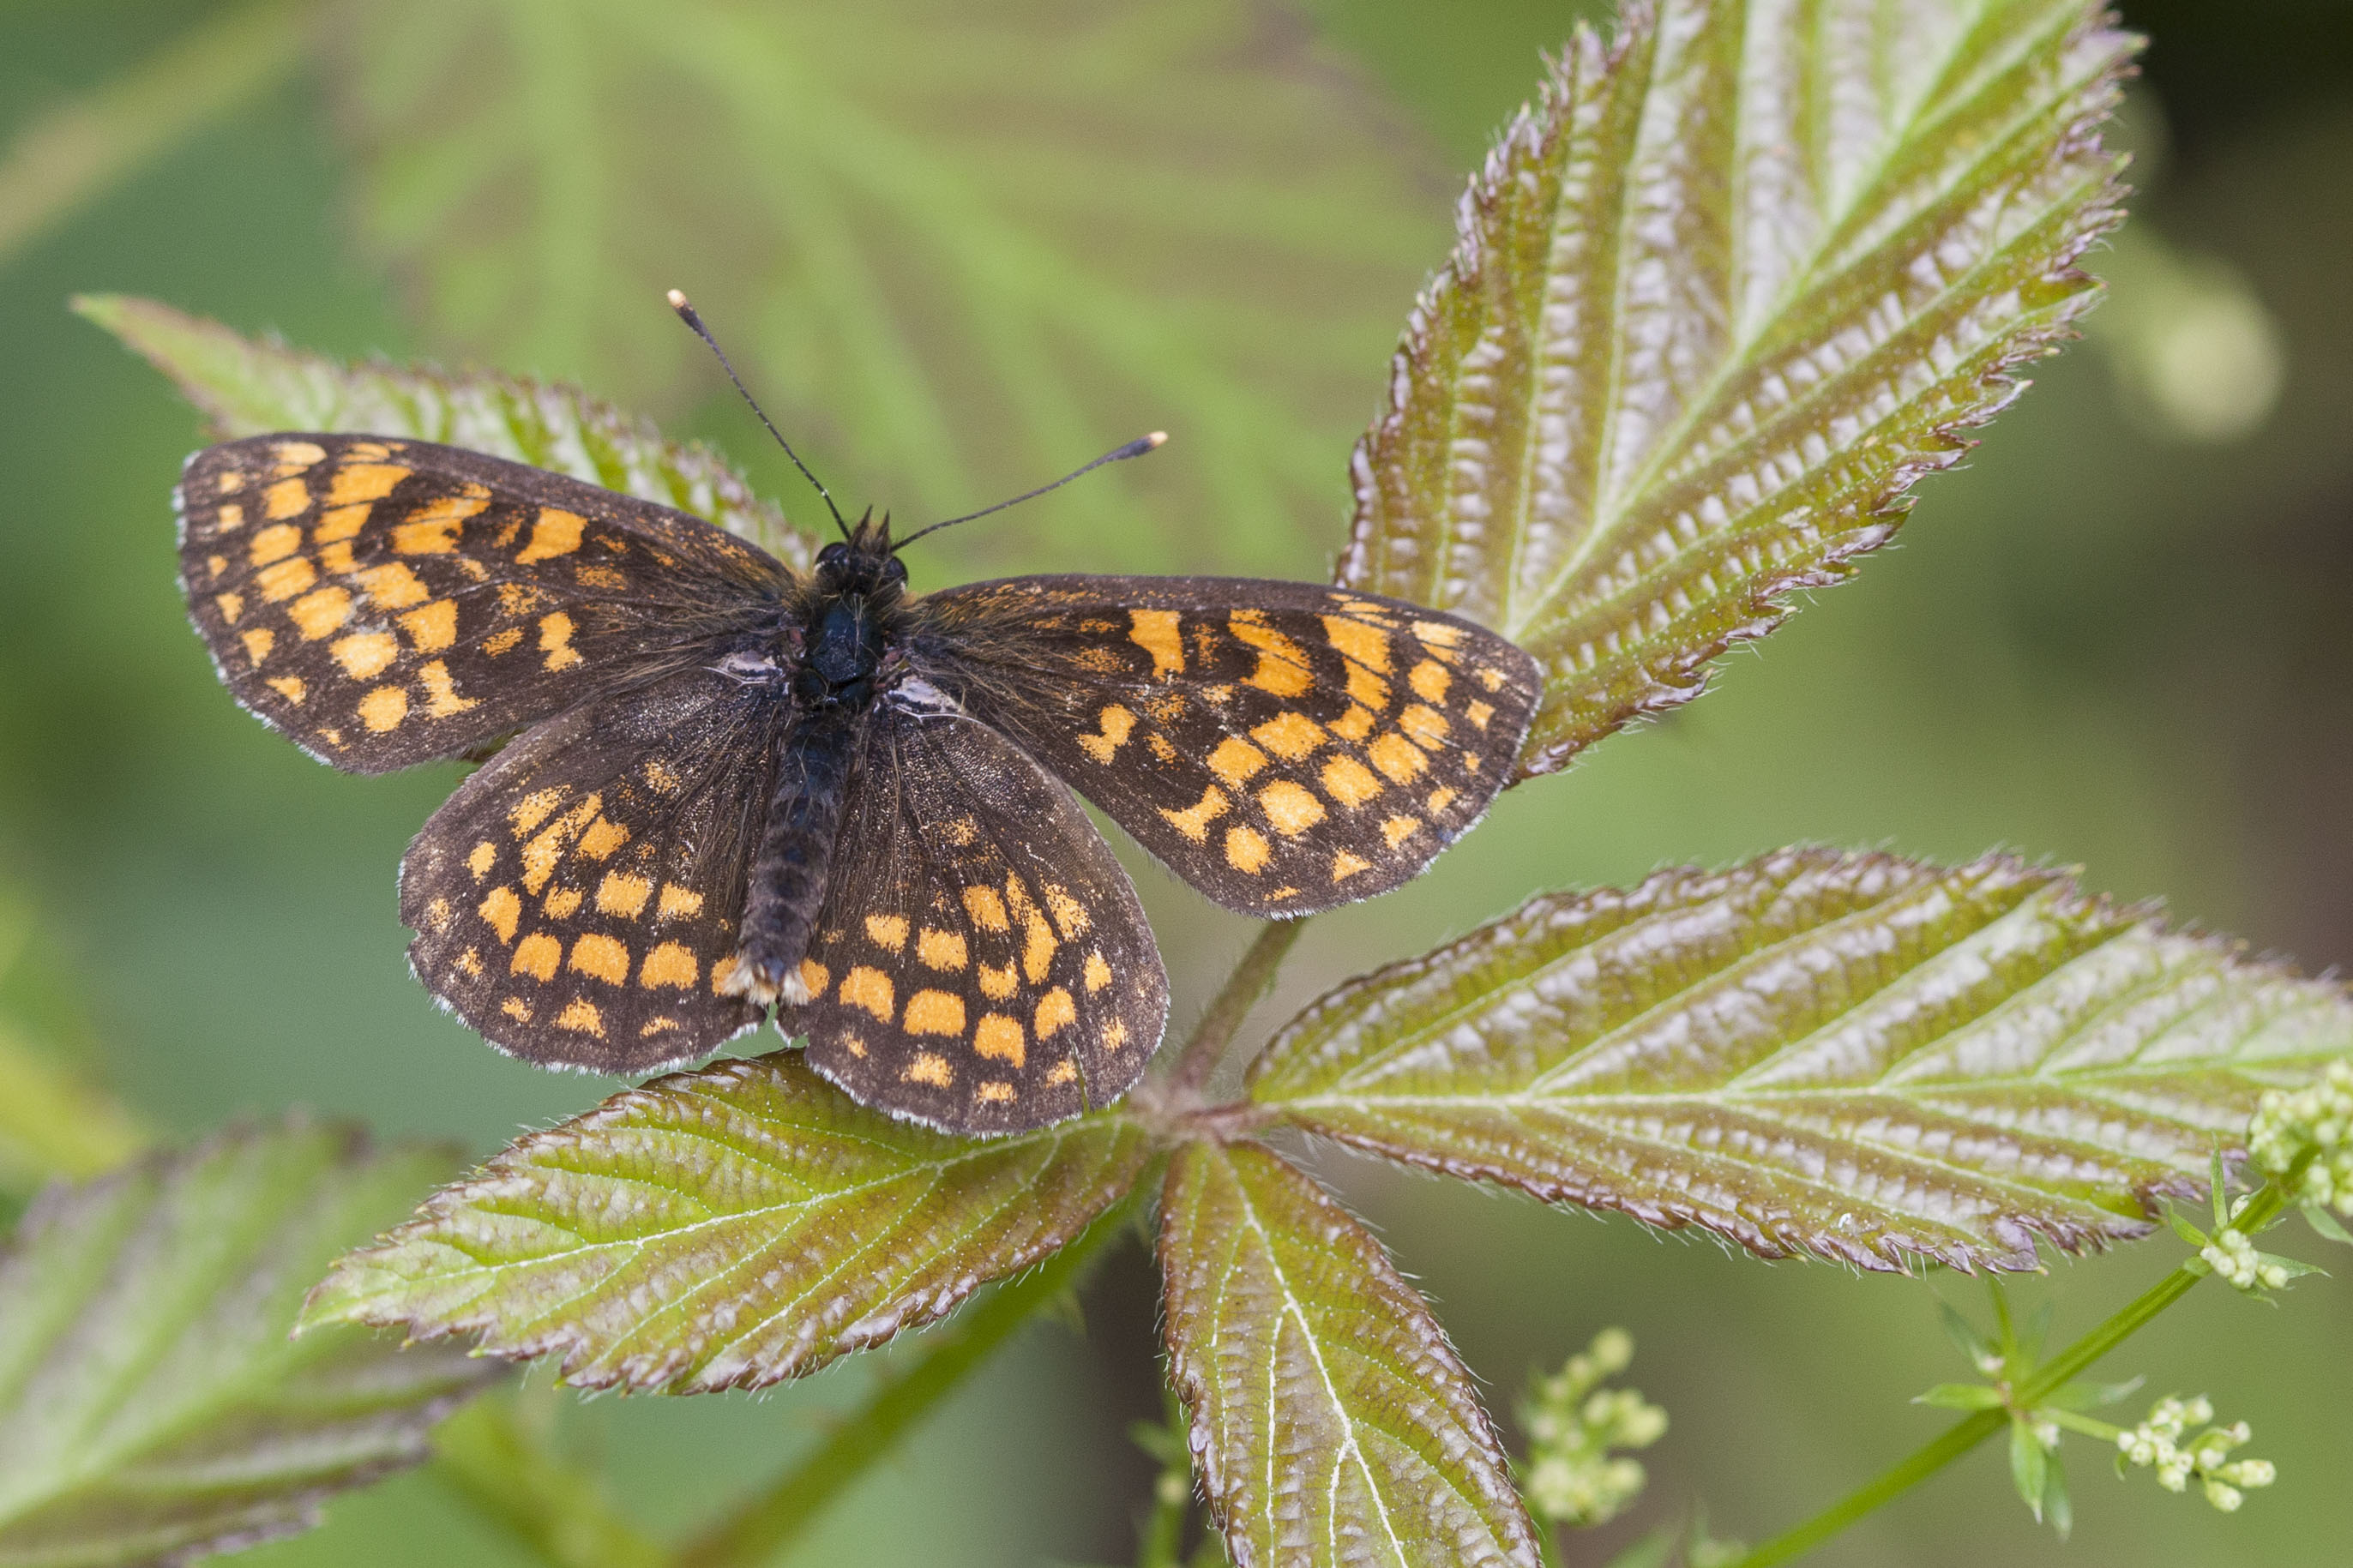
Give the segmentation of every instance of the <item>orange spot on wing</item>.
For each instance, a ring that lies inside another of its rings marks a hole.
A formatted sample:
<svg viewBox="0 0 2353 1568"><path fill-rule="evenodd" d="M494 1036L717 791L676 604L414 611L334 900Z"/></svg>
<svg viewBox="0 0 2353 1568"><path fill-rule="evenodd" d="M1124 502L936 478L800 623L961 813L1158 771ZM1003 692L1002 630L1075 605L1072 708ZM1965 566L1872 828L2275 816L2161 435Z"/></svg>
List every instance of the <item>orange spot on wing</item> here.
<svg viewBox="0 0 2353 1568"><path fill-rule="evenodd" d="M1258 804L1276 830L1286 837L1296 837L1324 820L1327 815L1322 802L1300 784L1288 780L1278 780L1258 793Z"/></svg>
<svg viewBox="0 0 2353 1568"><path fill-rule="evenodd" d="M1078 736L1078 742L1082 749L1098 763L1108 765L1133 731L1136 721L1134 713L1124 707L1114 704L1102 709L1099 714L1099 732Z"/></svg>
<svg viewBox="0 0 2353 1568"><path fill-rule="evenodd" d="M626 983L629 967L629 957L626 945L609 935L593 933L579 937L573 945L569 964L575 971L616 985Z"/></svg>
<svg viewBox="0 0 2353 1568"><path fill-rule="evenodd" d="M359 702L357 711L362 721L371 731L381 733L394 730L405 720L408 708L408 700L405 689L395 686L383 686L372 689Z"/></svg>
<svg viewBox="0 0 2353 1568"><path fill-rule="evenodd" d="M1084 907L1064 889L1050 882L1043 889L1045 901L1058 932L1064 940L1074 940L1091 929L1092 921Z"/></svg>
<svg viewBox="0 0 2353 1568"><path fill-rule="evenodd" d="M665 883L661 890L657 917L663 920L695 918L701 913L704 900L702 894L674 883Z"/></svg>
<svg viewBox="0 0 2353 1568"><path fill-rule="evenodd" d="M374 603L385 610L397 610L424 602L432 595L405 563L393 562L364 568L354 574Z"/></svg>
<svg viewBox="0 0 2353 1568"><path fill-rule="evenodd" d="M241 633L241 639L251 663L258 666L265 659L274 645L275 634L269 628L260 628Z"/></svg>
<svg viewBox="0 0 2353 1568"><path fill-rule="evenodd" d="M517 565L528 565L570 553L577 550L581 543L586 520L577 514L558 508L542 507L537 513L529 542L515 557Z"/></svg>
<svg viewBox="0 0 2353 1568"><path fill-rule="evenodd" d="M930 968L951 973L961 972L968 965L967 943L962 933L925 927L918 935L917 948L919 959Z"/></svg>
<svg viewBox="0 0 2353 1568"><path fill-rule="evenodd" d="M591 824L581 838L579 852L585 856L600 860L607 858L628 842L631 836L628 829L600 816Z"/></svg>
<svg viewBox="0 0 2353 1568"><path fill-rule="evenodd" d="M1049 1087L1059 1087L1072 1081L1077 1078L1077 1070L1074 1061L1065 1058L1047 1073L1044 1081Z"/></svg>
<svg viewBox="0 0 2353 1568"><path fill-rule="evenodd" d="M842 978L838 994L839 1000L845 1005L862 1008L882 1023L890 1023L895 1009L895 994L890 978L880 970L870 966L853 966Z"/></svg>
<svg viewBox="0 0 2353 1568"><path fill-rule="evenodd" d="M984 994L993 1000L1002 1001L1010 998L1018 988L1018 975L1014 966L1009 963L1002 966L981 964L977 972L979 984Z"/></svg>
<svg viewBox="0 0 2353 1568"><path fill-rule="evenodd" d="M1159 679L1185 671L1185 658L1180 631L1180 614L1171 610L1134 609L1130 611L1130 640L1146 651L1154 659L1153 679Z"/></svg>
<svg viewBox="0 0 2353 1568"><path fill-rule="evenodd" d="M332 644L329 651L349 677L356 681L373 679L394 662L398 651L396 638L390 632L376 631L353 634Z"/></svg>
<svg viewBox="0 0 2353 1568"><path fill-rule="evenodd" d="M1017 1071L1024 1065L1026 1055L1026 1034L1020 1023L1009 1016L992 1012L983 1016L975 1032L974 1049L983 1058L1006 1061Z"/></svg>
<svg viewBox="0 0 2353 1568"><path fill-rule="evenodd" d="M491 841L486 839L477 843L470 853L466 863L470 871L478 882L486 876L495 863L497 848Z"/></svg>
<svg viewBox="0 0 2353 1568"><path fill-rule="evenodd" d="M317 571L309 558L299 556L279 562L257 574L252 582L266 602L278 603L308 591L317 583Z"/></svg>
<svg viewBox="0 0 2353 1568"><path fill-rule="evenodd" d="M357 536L374 510L369 504L339 506L323 513L312 531L312 540L316 544L346 543Z"/></svg>
<svg viewBox="0 0 2353 1568"><path fill-rule="evenodd" d="M965 1016L963 1000L952 993L928 989L916 992L907 1003L902 1026L910 1035L919 1035L959 1037L964 1033Z"/></svg>
<svg viewBox="0 0 2353 1568"><path fill-rule="evenodd" d="M1286 710L1276 718L1256 726L1250 732L1253 739L1269 752L1287 761L1297 761L1310 754L1324 742L1325 734L1321 725L1295 710Z"/></svg>
<svg viewBox="0 0 2353 1568"><path fill-rule="evenodd" d="M1341 718L1330 726L1333 733L1348 742L1361 742L1371 731L1375 723L1375 716L1371 710L1359 703L1350 708Z"/></svg>
<svg viewBox="0 0 2353 1568"><path fill-rule="evenodd" d="M309 508L310 499L306 485L301 479L287 479L271 485L264 493L264 516L273 520L281 520L298 515Z"/></svg>
<svg viewBox="0 0 2353 1568"><path fill-rule="evenodd" d="M1451 685L1451 675L1443 665L1434 660L1423 660L1415 666L1409 678L1409 683L1415 693L1429 702L1437 703L1443 700Z"/></svg>
<svg viewBox="0 0 2353 1568"><path fill-rule="evenodd" d="M545 655L544 667L548 671L558 671L584 662L581 654L569 644L575 629L572 617L564 612L555 612L542 618L539 623L539 648Z"/></svg>
<svg viewBox="0 0 2353 1568"><path fill-rule="evenodd" d="M691 990L700 979L700 964L695 956L680 942L667 942L659 944L648 952L640 968L638 983L642 989L667 986Z"/></svg>
<svg viewBox="0 0 2353 1568"><path fill-rule="evenodd" d="M287 613L305 640L315 641L327 637L342 626L351 615L352 595L343 587L331 585L308 594L289 605Z"/></svg>
<svg viewBox="0 0 2353 1568"><path fill-rule="evenodd" d="M652 885L648 879L617 871L605 873L599 886L596 897L597 910L607 915L625 919L635 919L641 913L651 896Z"/></svg>
<svg viewBox="0 0 2353 1568"><path fill-rule="evenodd" d="M1393 782L1400 784L1408 783L1425 770L1428 764L1422 752L1400 734L1392 731L1384 733L1375 740L1367 749L1367 754L1376 766Z"/></svg>
<svg viewBox="0 0 2353 1568"><path fill-rule="evenodd" d="M1427 750L1436 750L1451 729L1447 718L1434 709L1421 704L1408 707L1398 720L1399 727L1414 742Z"/></svg>
<svg viewBox="0 0 2353 1568"><path fill-rule="evenodd" d="M1046 994L1038 1003L1033 1016L1032 1027L1037 1038L1042 1042L1062 1028L1075 1022L1076 1013L1074 1002L1067 989L1058 986Z"/></svg>
<svg viewBox="0 0 2353 1568"><path fill-rule="evenodd" d="M1314 681L1308 657L1296 642L1270 626L1263 613L1254 609L1233 610L1227 617L1228 629L1240 641L1259 650L1257 665L1245 682L1279 697L1294 697L1308 691Z"/></svg>
<svg viewBox="0 0 2353 1568"><path fill-rule="evenodd" d="M445 661L437 659L429 662L417 670L417 679L427 693L428 715L435 718L449 717L478 707L479 700L459 696L455 690L452 678Z"/></svg>
<svg viewBox="0 0 2353 1568"><path fill-rule="evenodd" d="M902 1072L902 1080L923 1083L944 1089L952 1084L954 1076L952 1068L945 1058L934 1053L922 1052Z"/></svg>
<svg viewBox="0 0 2353 1568"><path fill-rule="evenodd" d="M1000 933L1010 931L1010 922L1003 900L992 887L975 885L965 888L962 897L967 917L978 927L985 931Z"/></svg>
<svg viewBox="0 0 2353 1568"><path fill-rule="evenodd" d="M555 938L544 932L535 932L525 937L516 946L510 966L512 973L529 974L543 983L552 980L562 957L561 945Z"/></svg>
<svg viewBox="0 0 2353 1568"><path fill-rule="evenodd" d="M1224 792L1211 784L1194 805L1180 812L1163 807L1159 813L1186 837L1197 845L1207 842L1208 824L1229 809L1229 802Z"/></svg>
<svg viewBox="0 0 2353 1568"><path fill-rule="evenodd" d="M266 684L276 690L290 703L300 705L305 699L307 689L306 684L301 678L290 676L271 679Z"/></svg>
<svg viewBox="0 0 2353 1568"><path fill-rule="evenodd" d="M398 616L399 622L419 652L437 652L448 649L455 642L457 627L457 605L453 600L440 598Z"/></svg>
<svg viewBox="0 0 2353 1568"><path fill-rule="evenodd" d="M369 463L346 463L334 473L327 500L328 506L340 507L359 502L372 502L387 495L411 472L408 468L394 465Z"/></svg>
<svg viewBox="0 0 2353 1568"><path fill-rule="evenodd" d="M512 888L501 885L491 889L478 908L478 912L497 932L502 943L511 942L513 939L522 910L521 899Z"/></svg>
<svg viewBox="0 0 2353 1568"><path fill-rule="evenodd" d="M1370 863L1349 851L1342 850L1335 853L1332 868L1332 879L1336 882L1370 868Z"/></svg>
<svg viewBox="0 0 2353 1568"><path fill-rule="evenodd" d="M1239 737L1229 735L1211 752L1206 763L1214 774L1229 786L1239 788L1246 780L1267 765L1267 755L1255 746Z"/></svg>
<svg viewBox="0 0 2353 1568"><path fill-rule="evenodd" d="M1356 808L1380 794L1386 786L1380 779L1354 757L1343 754L1328 760L1321 772L1321 781L1325 791L1344 807Z"/></svg>
<svg viewBox="0 0 2353 1568"><path fill-rule="evenodd" d="M1229 827L1225 840L1225 855L1229 864L1234 868L1249 875L1257 875L1271 858L1271 853L1268 841L1256 830L1245 826Z"/></svg>
<svg viewBox="0 0 2353 1568"><path fill-rule="evenodd" d="M1381 827L1382 834L1389 847L1394 850L1407 839L1420 830L1423 825L1419 818L1398 814L1385 820Z"/></svg>
<svg viewBox="0 0 2353 1568"><path fill-rule="evenodd" d="M280 523L262 530L252 537L249 546L249 556L252 566L259 567L292 555L301 548L302 537L301 530L290 524Z"/></svg>
<svg viewBox="0 0 2353 1568"><path fill-rule="evenodd" d="M1086 990L1091 994L1099 992L1112 983L1113 975L1110 967L1099 952L1090 952L1084 966L1083 981Z"/></svg>
<svg viewBox="0 0 2353 1568"><path fill-rule="evenodd" d="M865 920L865 929L871 940L894 953L902 952L909 933L909 923L903 917L895 915L869 915Z"/></svg>
<svg viewBox="0 0 2353 1568"><path fill-rule="evenodd" d="M564 1008L554 1021L556 1026L574 1032L586 1033L600 1038L605 1035L601 1013L596 1006L584 998L575 998Z"/></svg>

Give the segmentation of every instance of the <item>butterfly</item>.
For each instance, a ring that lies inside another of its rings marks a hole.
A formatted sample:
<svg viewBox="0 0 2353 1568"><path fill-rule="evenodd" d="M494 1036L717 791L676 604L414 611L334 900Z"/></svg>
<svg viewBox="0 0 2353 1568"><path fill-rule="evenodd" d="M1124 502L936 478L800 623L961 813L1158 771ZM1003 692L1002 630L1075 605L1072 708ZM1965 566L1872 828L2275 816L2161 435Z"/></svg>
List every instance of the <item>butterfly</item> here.
<svg viewBox="0 0 2353 1568"><path fill-rule="evenodd" d="M631 1075L693 1061L773 1016L817 1068L862 1103L959 1133L1017 1132L1112 1102L1134 1084L1166 1023L1167 979L1133 885L1073 795L1083 795L1196 889L1248 915L1293 918L1397 888L1476 821L1510 774L1540 690L1534 661L1502 637L1457 616L1337 587L1248 578L1031 575L912 595L888 520L865 516L802 573L702 519L545 470L433 442L357 435L275 434L214 445L190 458L177 488L184 587L222 679L241 703L322 762L361 774L489 753L418 833L400 866L399 907L421 983L494 1047L540 1064Z"/></svg>

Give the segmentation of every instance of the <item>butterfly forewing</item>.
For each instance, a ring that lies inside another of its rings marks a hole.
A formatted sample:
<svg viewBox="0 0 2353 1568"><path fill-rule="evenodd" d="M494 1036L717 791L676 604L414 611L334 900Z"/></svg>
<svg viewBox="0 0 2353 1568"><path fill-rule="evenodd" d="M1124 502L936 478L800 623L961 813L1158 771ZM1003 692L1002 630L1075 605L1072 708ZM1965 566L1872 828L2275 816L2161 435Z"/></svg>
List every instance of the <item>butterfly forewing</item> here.
<svg viewBox="0 0 2353 1568"><path fill-rule="evenodd" d="M863 1101L944 1128L975 1132L1017 1131L1112 1102L1131 1087L1159 1041L1168 1010L1166 975L1132 884L1072 795L1003 738L968 718L887 700L871 718L816 939L801 977L812 999L778 1014L785 1029L807 1032L810 1063Z"/></svg>
<svg viewBox="0 0 2353 1568"><path fill-rule="evenodd" d="M779 714L725 679L699 668L582 707L532 730L472 776L427 822L402 865L401 918L417 931L410 958L421 980L497 1047L543 1064L631 1074L694 1059L762 1021L765 1010L720 987L738 945L737 931L770 791Z"/></svg>
<svg viewBox="0 0 2353 1568"><path fill-rule="evenodd" d="M1510 777L1540 689L1534 661L1504 638L1473 624L1414 605L1319 585L1248 579L1035 576L953 587L920 601L919 663L939 666L970 711L1008 735L1080 791L1187 881L1228 907L1260 916L1300 916L1388 890L1411 878L1474 822Z"/></svg>
<svg viewBox="0 0 2353 1568"><path fill-rule="evenodd" d="M320 758L350 772L375 773L458 754L609 689L769 610L787 579L777 563L701 520L549 472L437 444L337 435L279 435L219 444L192 458L179 485L182 574L195 618L226 681L244 704Z"/></svg>

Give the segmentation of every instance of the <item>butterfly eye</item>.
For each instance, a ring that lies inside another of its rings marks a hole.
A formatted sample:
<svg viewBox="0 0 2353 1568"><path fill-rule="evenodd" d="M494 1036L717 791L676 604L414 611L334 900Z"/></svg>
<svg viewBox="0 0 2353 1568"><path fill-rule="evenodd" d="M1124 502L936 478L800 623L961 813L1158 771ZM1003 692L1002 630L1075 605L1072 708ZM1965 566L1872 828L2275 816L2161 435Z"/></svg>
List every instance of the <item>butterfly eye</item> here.
<svg viewBox="0 0 2353 1568"><path fill-rule="evenodd" d="M886 560L882 574L885 584L902 584L907 581L908 574L903 562L894 555Z"/></svg>

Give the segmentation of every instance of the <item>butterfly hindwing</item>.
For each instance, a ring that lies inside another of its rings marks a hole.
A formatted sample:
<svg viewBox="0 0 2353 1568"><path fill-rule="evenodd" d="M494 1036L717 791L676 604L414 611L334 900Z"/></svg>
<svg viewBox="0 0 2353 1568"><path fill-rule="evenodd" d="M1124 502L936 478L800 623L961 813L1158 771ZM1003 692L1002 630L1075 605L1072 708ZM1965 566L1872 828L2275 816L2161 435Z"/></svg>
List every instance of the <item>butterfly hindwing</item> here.
<svg viewBox="0 0 2353 1568"><path fill-rule="evenodd" d="M319 758L345 770L373 773L459 754L574 704L759 614L786 580L777 563L699 519L537 468L429 442L303 433L217 444L192 458L178 486L183 577L194 617L227 683L244 704Z"/></svg>
<svg viewBox="0 0 2353 1568"><path fill-rule="evenodd" d="M1541 688L1534 661L1506 639L1470 622L1418 606L1322 585L1250 579L1033 576L953 587L918 601L917 668L940 666L969 711L1015 739L1187 880L1227 907L1259 916L1301 916L1388 890L1419 873L1443 847L1474 824L1512 773Z"/></svg>
<svg viewBox="0 0 2353 1568"><path fill-rule="evenodd" d="M1113 1101L1134 1083L1160 1040L1167 1012L1166 977L1130 880L1071 793L1004 739L973 720L893 697L872 715L803 981L812 1000L778 1012L782 1028L807 1034L810 1063L865 1103L960 1132L1007 1132L1033 1127Z"/></svg>
<svg viewBox="0 0 2353 1568"><path fill-rule="evenodd" d="M428 820L402 865L401 918L417 931L410 956L420 980L501 1050L543 1064L631 1074L695 1059L760 1022L765 1010L717 988L738 948L738 928L772 783L778 713L723 677L694 668L643 689L585 704L523 734L476 773Z"/></svg>

